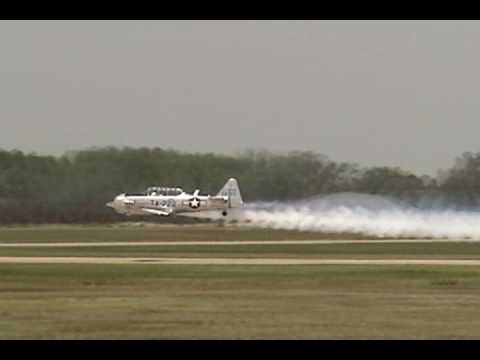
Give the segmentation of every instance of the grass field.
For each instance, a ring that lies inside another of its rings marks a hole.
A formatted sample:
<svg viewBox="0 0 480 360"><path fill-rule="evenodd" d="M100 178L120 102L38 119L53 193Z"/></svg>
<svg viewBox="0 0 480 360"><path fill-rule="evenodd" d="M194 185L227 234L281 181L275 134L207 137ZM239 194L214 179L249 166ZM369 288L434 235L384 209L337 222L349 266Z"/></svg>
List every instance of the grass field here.
<svg viewBox="0 0 480 360"><path fill-rule="evenodd" d="M121 224L106 226L55 225L17 227L8 227L0 228L0 242L86 242L113 241L117 242L128 241L220 241L227 240L234 241L257 240L280 240L339 239L370 239L368 237L357 234L331 234L325 233L245 228L232 226L222 227L213 225L185 225L181 226L169 225L137 225Z"/></svg>
<svg viewBox="0 0 480 360"><path fill-rule="evenodd" d="M441 267L296 266L292 267L264 266L204 266L34 265L0 265L0 338L289 338L478 338L480 334L480 269L456 267L451 268Z"/></svg>
<svg viewBox="0 0 480 360"><path fill-rule="evenodd" d="M130 246L64 247L42 248L35 247L17 248L0 248L0 256L26 256L43 257L47 256L72 257L82 256L93 257L178 257L186 258L211 257L246 258L317 258L386 259L480 259L480 243L410 243L390 244L386 243L372 244L323 244L279 245L275 244L261 245L206 245Z"/></svg>
<svg viewBox="0 0 480 360"><path fill-rule="evenodd" d="M480 266L382 265L373 266L339 265L151 265L27 264L0 264L0 339L141 338L165 339L284 338L480 338ZM62 248L0 248L0 256L134 256L287 257L366 258L370 257L479 258L480 248L476 243L421 243L417 244L343 244L321 245L150 246ZM0 242L104 241L247 240L320 239L327 235L236 228L176 227L138 228L43 227L26 229L0 229Z"/></svg>

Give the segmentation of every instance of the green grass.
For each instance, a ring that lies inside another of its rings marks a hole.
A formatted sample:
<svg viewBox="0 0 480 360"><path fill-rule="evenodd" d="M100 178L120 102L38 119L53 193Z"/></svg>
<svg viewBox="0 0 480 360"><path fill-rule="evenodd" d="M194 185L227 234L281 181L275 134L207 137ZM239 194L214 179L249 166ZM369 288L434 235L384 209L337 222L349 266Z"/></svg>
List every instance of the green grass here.
<svg viewBox="0 0 480 360"><path fill-rule="evenodd" d="M131 226L62 226L55 226L6 227L0 228L0 242L80 242L119 241L221 241L228 240L232 241L259 240L341 239L362 239L367 237L355 234L331 234L315 232L307 232L249 228L230 226L221 227L216 225L172 226L159 225Z"/></svg>
<svg viewBox="0 0 480 360"><path fill-rule="evenodd" d="M137 257L226 257L233 258L237 257L286 258L363 258L367 259L382 258L409 258L476 259L480 259L480 243L448 243L421 243L335 244L291 244L283 245L279 244L263 245L207 245L127 246L73 247L56 247L46 248L36 247L14 248L0 248L0 256L61 256Z"/></svg>
<svg viewBox="0 0 480 360"><path fill-rule="evenodd" d="M230 265L159 265L149 264L109 265L75 264L0 264L0 339L108 339L135 338L172 339L303 338L480 338L480 266L404 266L270 265L252 266ZM267 245L169 246L46 248L0 248L0 256L140 256L277 257L375 258L479 258L480 244L472 243L396 244ZM153 228L75 227L57 227L0 229L0 242L22 242L213 240L270 240L331 238L325 234L214 227L157 227Z"/></svg>
<svg viewBox="0 0 480 360"><path fill-rule="evenodd" d="M1 264L0 269L0 338L70 339L75 338L265 338L480 338L480 269L470 267L408 266L244 266L63 265Z"/></svg>

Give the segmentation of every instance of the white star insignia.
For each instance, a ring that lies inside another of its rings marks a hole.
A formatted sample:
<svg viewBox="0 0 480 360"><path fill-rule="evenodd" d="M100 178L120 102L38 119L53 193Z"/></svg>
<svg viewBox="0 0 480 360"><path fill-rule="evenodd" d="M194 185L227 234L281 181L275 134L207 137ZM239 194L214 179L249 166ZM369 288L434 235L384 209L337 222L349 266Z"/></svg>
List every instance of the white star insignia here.
<svg viewBox="0 0 480 360"><path fill-rule="evenodd" d="M195 197L194 199L190 201L190 204L192 208L196 208L199 207L199 202Z"/></svg>

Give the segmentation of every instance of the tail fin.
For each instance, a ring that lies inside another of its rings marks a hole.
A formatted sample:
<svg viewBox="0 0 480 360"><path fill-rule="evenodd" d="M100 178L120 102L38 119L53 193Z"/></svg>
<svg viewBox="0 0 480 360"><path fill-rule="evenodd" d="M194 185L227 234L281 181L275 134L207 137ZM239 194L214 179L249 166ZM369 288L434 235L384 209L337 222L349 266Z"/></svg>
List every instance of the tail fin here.
<svg viewBox="0 0 480 360"><path fill-rule="evenodd" d="M237 180L233 178L230 178L216 196L228 196L229 206L231 208L235 207L239 207L243 205L243 201L241 195Z"/></svg>

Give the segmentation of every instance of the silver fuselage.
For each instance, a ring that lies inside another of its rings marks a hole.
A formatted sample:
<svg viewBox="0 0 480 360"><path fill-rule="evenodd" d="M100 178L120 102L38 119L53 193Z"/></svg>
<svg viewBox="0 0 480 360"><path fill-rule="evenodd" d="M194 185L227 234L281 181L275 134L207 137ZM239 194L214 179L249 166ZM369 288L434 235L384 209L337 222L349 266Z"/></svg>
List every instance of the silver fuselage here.
<svg viewBox="0 0 480 360"><path fill-rule="evenodd" d="M126 215L154 215L157 210L157 215L174 215L179 213L207 211L215 210L222 211L229 209L229 202L227 196L195 195L184 193L175 196L155 195L135 195L121 194L115 197L115 199L106 205L112 208L118 213ZM160 213L165 211L165 214Z"/></svg>

